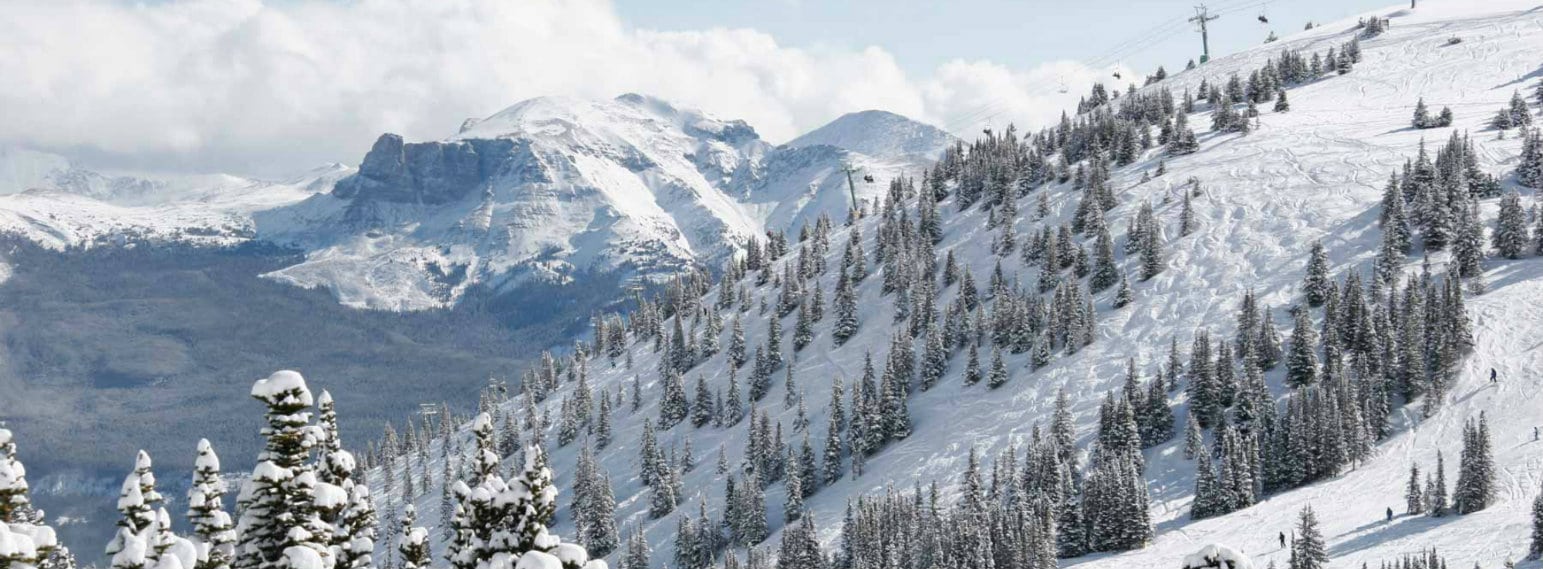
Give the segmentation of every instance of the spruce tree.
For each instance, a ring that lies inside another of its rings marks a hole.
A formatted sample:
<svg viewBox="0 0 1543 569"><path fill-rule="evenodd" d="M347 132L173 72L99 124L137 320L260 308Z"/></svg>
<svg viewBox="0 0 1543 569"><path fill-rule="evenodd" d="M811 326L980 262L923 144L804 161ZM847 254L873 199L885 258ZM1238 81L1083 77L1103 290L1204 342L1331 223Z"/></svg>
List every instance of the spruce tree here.
<svg viewBox="0 0 1543 569"><path fill-rule="evenodd" d="M208 440L202 438L198 444L194 467L194 477L189 491L187 516L193 527L193 533L199 545L200 556L196 569L228 569L234 553L235 533L231 517L224 509L223 498L226 492L225 482L221 479L219 459Z"/></svg>
<svg viewBox="0 0 1543 569"><path fill-rule="evenodd" d="M1519 194L1513 191L1503 196L1500 202L1499 212L1493 237L1493 243L1501 255L1509 259L1518 259L1526 252L1531 241L1527 224L1527 216L1521 205Z"/></svg>
<svg viewBox="0 0 1543 569"><path fill-rule="evenodd" d="M1329 275L1328 259L1322 241L1315 241L1312 246L1302 287L1304 296L1309 305L1316 308L1323 305L1331 285Z"/></svg>
<svg viewBox="0 0 1543 569"><path fill-rule="evenodd" d="M1323 569L1327 566L1329 558L1316 516L1311 506L1305 506L1300 513L1297 528L1292 543L1289 569Z"/></svg>
<svg viewBox="0 0 1543 569"><path fill-rule="evenodd" d="M314 540L327 534L316 512L314 492L316 477L308 458L311 452L318 444L318 431L312 423L309 410L313 404L313 398L302 376L294 371L279 371L255 383L250 393L267 407L264 435L266 443L252 474L246 501L241 504L242 517L237 526L240 530L233 566L237 569L286 569L303 559L313 559L329 568L334 562L327 544Z"/></svg>
<svg viewBox="0 0 1543 569"><path fill-rule="evenodd" d="M1425 496L1419 469L1417 464L1411 464L1410 476L1406 484L1406 513L1410 515L1417 515L1424 514L1426 509L1424 500Z"/></svg>
<svg viewBox="0 0 1543 569"><path fill-rule="evenodd" d="M715 413L712 393L707 385L705 377L699 375L691 408L692 425L697 428L705 426L713 420Z"/></svg>
<svg viewBox="0 0 1543 569"><path fill-rule="evenodd" d="M415 525L416 518L414 506L410 503L405 506L403 515L400 521L401 527L398 542L398 558L402 569L428 569L431 565L428 540L428 531L424 528Z"/></svg>
<svg viewBox="0 0 1543 569"><path fill-rule="evenodd" d="M1298 310L1291 338L1290 350L1287 356L1287 383L1294 387L1302 387L1311 385L1317 381L1318 368L1317 347L1317 337L1307 316L1306 310Z"/></svg>
<svg viewBox="0 0 1543 569"><path fill-rule="evenodd" d="M1183 195L1180 217L1179 236L1187 236L1194 231L1196 222L1195 220L1192 201L1192 192L1186 189Z"/></svg>
<svg viewBox="0 0 1543 569"><path fill-rule="evenodd" d="M1524 139L1516 170L1517 182L1524 186L1535 189L1543 189L1543 129L1533 129ZM1543 239L1542 234L1539 239Z"/></svg>
<svg viewBox="0 0 1543 569"><path fill-rule="evenodd" d="M1453 495L1453 508L1459 514L1469 514L1485 509L1494 498L1494 469L1487 420L1482 413L1477 422L1470 420L1465 424L1463 435L1463 445L1460 456L1459 473Z"/></svg>
<svg viewBox="0 0 1543 569"><path fill-rule="evenodd" d="M1002 357L1001 350L994 348L992 360L987 382L988 388L994 389L1000 387L1006 383L1009 378L1009 375Z"/></svg>

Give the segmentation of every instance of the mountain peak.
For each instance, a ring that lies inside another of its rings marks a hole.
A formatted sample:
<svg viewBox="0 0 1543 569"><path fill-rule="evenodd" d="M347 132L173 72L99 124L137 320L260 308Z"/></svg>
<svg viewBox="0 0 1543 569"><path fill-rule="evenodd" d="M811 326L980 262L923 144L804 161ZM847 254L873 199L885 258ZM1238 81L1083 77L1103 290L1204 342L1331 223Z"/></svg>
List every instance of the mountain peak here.
<svg viewBox="0 0 1543 569"><path fill-rule="evenodd" d="M895 113L881 110L866 110L845 114L821 127L788 142L786 146L795 148L818 145L828 145L878 158L896 158L908 156L920 156L935 160L945 148L953 144L958 138L938 128Z"/></svg>

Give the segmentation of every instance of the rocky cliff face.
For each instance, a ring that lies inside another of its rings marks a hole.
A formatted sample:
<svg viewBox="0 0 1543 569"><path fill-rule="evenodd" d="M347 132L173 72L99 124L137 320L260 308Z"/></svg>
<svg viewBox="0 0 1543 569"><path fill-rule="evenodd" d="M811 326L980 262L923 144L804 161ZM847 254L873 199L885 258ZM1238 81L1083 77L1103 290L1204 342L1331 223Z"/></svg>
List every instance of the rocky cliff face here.
<svg viewBox="0 0 1543 569"><path fill-rule="evenodd" d="M549 97L527 100L486 118L466 120L454 135L439 141L407 142L394 133L381 136L364 158L357 173L337 183L333 191L259 221L263 236L309 250L306 261L271 275L304 287L326 287L350 305L393 309L417 309L454 304L469 287L484 285L506 291L512 282L530 278L561 282L586 274L613 273L642 278L668 274L694 264L716 265L739 249L747 238L773 230L793 231L823 215L843 217L851 201L843 164L860 168L857 193L863 200L880 194L895 175L916 175L953 138L893 114L868 112L849 115L782 148L766 142L744 121L720 119L646 96L631 94L607 101ZM454 283L444 279L445 267L454 267ZM894 144L867 139L898 139Z"/></svg>
<svg viewBox="0 0 1543 569"><path fill-rule="evenodd" d="M508 170L516 141L508 139L405 143L400 135L387 133L381 136L362 161L357 174L338 182L332 193L338 198L401 203L442 204L458 200L486 184L490 178Z"/></svg>

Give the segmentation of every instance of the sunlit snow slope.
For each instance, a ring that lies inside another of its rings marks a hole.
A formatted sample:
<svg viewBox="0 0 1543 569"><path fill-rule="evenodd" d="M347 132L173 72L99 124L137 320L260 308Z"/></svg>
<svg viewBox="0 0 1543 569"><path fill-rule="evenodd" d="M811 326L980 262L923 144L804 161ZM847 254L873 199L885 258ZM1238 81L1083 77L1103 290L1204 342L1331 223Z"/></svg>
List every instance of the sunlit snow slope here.
<svg viewBox="0 0 1543 569"><path fill-rule="evenodd" d="M1135 357L1144 379L1154 375L1171 337L1186 347L1198 328L1229 338L1242 292L1253 287L1284 335L1290 320L1282 308L1296 302L1310 243L1322 239L1336 276L1369 269L1379 237L1378 199L1388 176L1414 154L1423 137L1440 144L1451 131L1409 129L1412 108L1421 96L1434 108L1452 107L1456 129L1473 133L1486 171L1503 176L1509 188L1520 143L1487 129L1488 120L1518 89L1531 90L1542 73L1543 13L1532 2L1428 0L1417 10L1390 9L1377 13L1393 18L1390 32L1362 42L1364 60L1347 76L1330 76L1289 90L1290 113L1263 112L1258 130L1246 135L1212 135L1205 112L1189 117L1202 139L1199 153L1166 161L1167 175L1140 184L1141 176L1156 169L1160 149L1114 175L1121 205L1109 214L1117 243L1142 202L1153 204L1166 231L1166 269L1151 281L1135 284L1135 303L1118 311L1109 306L1113 289L1097 296L1099 338L1092 346L1030 374L1026 354L1006 357L1013 376L1001 389L962 385L963 355L955 356L941 385L910 398L915 433L871 458L865 475L824 487L807 502L828 548L836 546L843 509L852 497L937 480L947 488L959 482L970 447L990 456L1025 441L1032 426L1047 423L1057 389L1069 392L1084 446L1095 426L1099 399L1121 384L1126 357ZM1220 542L1283 567L1287 557L1274 543L1305 504L1316 507L1335 567L1357 567L1436 545L1455 568L1525 556L1531 502L1543 483L1543 443L1533 442L1532 427L1543 421L1540 333L1543 328L1543 259L1487 260L1489 292L1468 301L1477 343L1439 414L1423 421L1406 409L1394 414L1398 433L1378 446L1372 459L1331 480L1271 497L1248 509L1198 523L1189 520L1194 464L1182 459L1178 440L1148 451L1148 475L1156 543L1135 552L1062 560L1063 567L1172 567L1205 543ZM632 370L594 359L589 364L595 391L613 394L639 376L648 395L641 411L617 410L613 417L616 442L597 455L613 482L620 526L645 528L656 568L669 561L677 515L694 515L701 500L717 515L724 483L711 466L720 447L736 465L745 447L746 427L693 429L686 422L658 435L665 446L690 440L700 465L685 476L686 499L673 515L650 521L647 494L637 479L640 424L658 417L657 356L648 345L634 344ZM1457 456L1463 421L1487 411L1499 470L1497 502L1481 513L1458 517L1383 519L1384 507L1400 512L1409 461L1431 464L1438 449ZM879 295L880 278L869 277L860 287L863 327L852 341L833 349L828 319L793 364L808 403L813 446L821 447L832 379L860 377L865 351L881 362L891 335L892 298ZM1172 76L1162 84L1176 91L1250 71L1285 49L1322 52L1352 38L1355 18L1327 25ZM952 250L983 283L997 258L988 251L992 236L979 209L956 214L951 200L939 205L947 222L938 252ZM1176 235L1179 188L1190 176L1200 179L1206 193L1195 201L1199 230L1186 237ZM780 371L759 406L788 428L796 412L785 405ZM688 390L700 374L717 390L728 382L722 353L686 374ZM1053 223L1070 218L1078 194L1068 186L1050 186ZM551 451L563 492L571 485L579 443ZM743 316L749 346L765 343L766 319L752 310ZM779 529L784 490L780 483L767 490L768 518ZM437 525L437 492L418 499L419 523ZM845 229L833 234L830 264L838 267ZM556 532L573 532L565 498ZM870 218L862 227L870 255L876 230ZM827 296L835 287L835 270L819 277ZM1268 376L1278 396L1283 390L1280 369ZM546 403L555 417L566 386ZM790 430L785 437L795 447L805 434ZM1009 272L1022 263L1015 255L1002 261ZM1487 201L1484 219L1492 225L1495 203ZM1499 386L1487 383L1491 366L1499 371ZM1036 269L1022 268L1019 275L1031 283ZM770 286L750 292L774 300ZM1431 259L1438 271L1447 259L1440 254ZM1019 219L1020 236L1035 223ZM949 288L938 302L945 304L957 293ZM1120 258L1129 275L1136 260ZM1018 209L1032 210L1031 196Z"/></svg>

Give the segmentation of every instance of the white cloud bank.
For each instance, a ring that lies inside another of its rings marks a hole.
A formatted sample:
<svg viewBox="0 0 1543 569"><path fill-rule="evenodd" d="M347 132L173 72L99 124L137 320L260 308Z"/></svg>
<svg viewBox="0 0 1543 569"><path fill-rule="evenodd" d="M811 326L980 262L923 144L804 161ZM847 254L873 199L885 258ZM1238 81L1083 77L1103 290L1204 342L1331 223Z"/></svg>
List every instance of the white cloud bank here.
<svg viewBox="0 0 1543 569"><path fill-rule="evenodd" d="M968 134L986 123L1039 125L1055 118L1104 73L1065 61L1022 71L985 61L949 61L927 77L912 77L880 46L856 51L805 50L781 45L771 36L748 28L669 32L635 29L622 22L607 0L176 0L145 5L101 0L7 3L0 21L0 144L59 150L123 167L269 174L302 169L324 161L356 162L381 131L399 132L410 139L436 139L451 134L463 118L487 115L528 97L555 94L602 98L628 92L646 93L728 118L744 118L771 141L783 141L847 112L871 108L890 110Z"/></svg>

